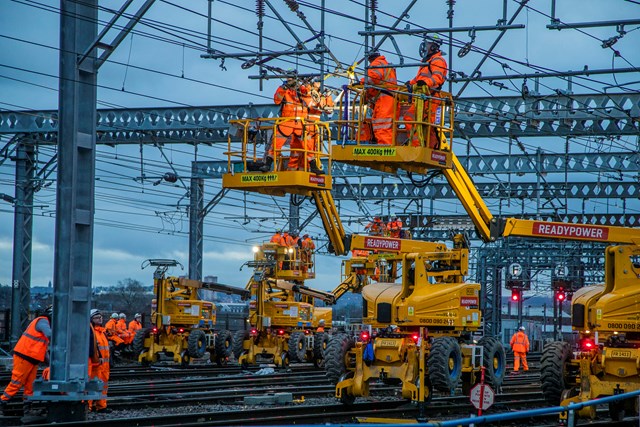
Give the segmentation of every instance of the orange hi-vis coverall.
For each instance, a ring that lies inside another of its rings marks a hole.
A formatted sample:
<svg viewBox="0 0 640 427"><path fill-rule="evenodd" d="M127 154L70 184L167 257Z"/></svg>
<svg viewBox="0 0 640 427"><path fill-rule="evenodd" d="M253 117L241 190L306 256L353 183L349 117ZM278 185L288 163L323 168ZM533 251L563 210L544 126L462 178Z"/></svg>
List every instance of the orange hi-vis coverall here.
<svg viewBox="0 0 640 427"><path fill-rule="evenodd" d="M302 240L301 245L301 259L303 266L303 272L307 272L308 270L313 268L313 259L312 255L316 247L311 237L307 237Z"/></svg>
<svg viewBox="0 0 640 427"><path fill-rule="evenodd" d="M33 383L37 377L38 364L45 361L49 342L50 331L50 325L47 317L42 316L36 318L31 322L14 347L13 368L10 382L4 391L0 399L5 402L10 400L18 391L24 387L23 396L33 396ZM39 322L47 322L42 324L38 325Z"/></svg>
<svg viewBox="0 0 640 427"><path fill-rule="evenodd" d="M291 119L282 121L275 129L274 140L274 144L271 145L267 154L269 157L274 158L274 145L279 152L288 141L290 149L302 149L303 126L302 121L307 117L307 112L296 89L283 85L278 87L274 95L274 103L281 106L280 117ZM297 170L299 166L299 162L300 152L292 152L288 164L288 170ZM303 86L299 88L301 94L306 94L307 88Z"/></svg>
<svg viewBox="0 0 640 427"><path fill-rule="evenodd" d="M103 327L90 325L91 329L89 359L89 379L99 378L103 383L102 395L106 398L107 394L110 371L109 354L109 344ZM101 410L107 408L107 399L102 399L97 401L88 401L89 410Z"/></svg>
<svg viewBox="0 0 640 427"><path fill-rule="evenodd" d="M397 219L398 220L393 220L388 223L388 228L390 236L390 237L399 238L401 237L401 235L403 224L401 220Z"/></svg>
<svg viewBox="0 0 640 427"><path fill-rule="evenodd" d="M105 324L105 333L109 341L113 341L116 346L124 343L124 340L120 336L119 331L117 325L117 320L112 318Z"/></svg>
<svg viewBox="0 0 640 427"><path fill-rule="evenodd" d="M125 344L131 344L133 340L133 334L130 333L127 325L126 321L127 320L120 318L116 324L116 328L120 337L122 338Z"/></svg>
<svg viewBox="0 0 640 427"><path fill-rule="evenodd" d="M448 70L448 65L441 52L438 51L429 58L419 70L417 76L408 83L415 85L420 81L424 82L429 89L431 96L437 97L440 90L445 82ZM430 102L425 101L422 121L426 118L430 108L429 122L435 124L440 124L442 111L440 100L430 98ZM416 111L415 105L416 97L414 97L414 101L408 110L404 119L407 121L419 121L420 119L415 119ZM436 148L438 144L437 134L434 127L430 127L431 133L429 140L429 148ZM414 137L411 142L412 146L419 146L421 142ZM407 124L407 130L411 130L412 124ZM425 134L425 144L427 137Z"/></svg>
<svg viewBox="0 0 640 427"><path fill-rule="evenodd" d="M129 321L128 329L134 338L136 333L136 332L142 328L142 326L140 322L137 320L135 319L130 322Z"/></svg>
<svg viewBox="0 0 640 427"><path fill-rule="evenodd" d="M281 233L276 233L271 237L270 242L271 243L275 243L281 246L286 246L284 239Z"/></svg>
<svg viewBox="0 0 640 427"><path fill-rule="evenodd" d="M365 230L368 230L370 235L374 235L381 236L384 234L384 230L385 226L382 222L381 219L374 219L374 221L370 223L365 226Z"/></svg>
<svg viewBox="0 0 640 427"><path fill-rule="evenodd" d="M368 68L367 78L362 83L379 87L381 89L371 88L367 88L366 93L367 98L373 105L373 112L371 121L374 136L378 145L394 145L393 136L394 100L393 96L388 92L385 93L385 89L396 90L397 84L396 69L390 66L385 57L381 55L374 59L369 66L371 67L388 66L385 68ZM361 140L363 139L363 135L361 135Z"/></svg>
<svg viewBox="0 0 640 427"><path fill-rule="evenodd" d="M526 334L522 331L517 331L512 337L510 343L512 349L514 353L514 371L519 371L520 363L521 359L524 371L528 371L528 366L526 356L526 354L529 350L530 343L528 338Z"/></svg>

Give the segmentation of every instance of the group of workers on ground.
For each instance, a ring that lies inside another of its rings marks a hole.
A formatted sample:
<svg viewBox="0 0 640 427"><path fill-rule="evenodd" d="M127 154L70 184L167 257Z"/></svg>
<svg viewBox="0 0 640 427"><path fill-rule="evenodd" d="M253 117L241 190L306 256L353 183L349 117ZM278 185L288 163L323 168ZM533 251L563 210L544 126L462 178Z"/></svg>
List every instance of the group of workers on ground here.
<svg viewBox="0 0 640 427"><path fill-rule="evenodd" d="M286 231L277 230L271 238L269 243L275 243L281 246L294 249L294 257L287 256L287 261L280 266L280 268L291 269L291 261L299 260L301 269L303 273L313 270L313 254L316 248L315 244L309 234L304 234L301 239L297 232L293 231L290 233ZM296 264L294 261L293 266L295 270Z"/></svg>
<svg viewBox="0 0 640 427"><path fill-rule="evenodd" d="M51 337L51 320L53 312L52 305L41 312L37 312L37 317L31 322L16 344L13 350L13 366L11 379L0 398L0 413L4 414L5 408L12 397L19 391L24 388L23 396L24 402L23 411L26 416L31 412L31 404L26 398L33 395L33 384L37 376L39 364L49 364L48 348ZM142 328L141 322L142 318L141 314L136 314L133 320L127 324L125 314L112 313L110 320L103 327L103 315L98 309L91 309L90 314L90 338L88 366L88 380L99 379L103 382L102 394L104 398L96 401L87 401L89 411L108 412L106 400L110 368L111 354L109 341L118 341L120 346L126 345L125 339L131 342L137 330ZM46 367L42 373L42 380L49 380L50 369Z"/></svg>
<svg viewBox="0 0 640 427"><path fill-rule="evenodd" d="M274 103L280 106L279 118L275 128L272 142L267 150L264 161L257 169L263 172L273 171L274 157L288 143L291 151L286 170L307 170L315 174L323 174L316 154L321 146L317 124L323 112L331 113L335 104L328 90L322 91L320 78L316 78L310 83L301 83L293 70L287 76L285 83L278 87L274 95ZM365 99L372 112L370 119L366 119L359 136L361 142L376 143L380 145L394 145L393 134L393 122L400 118L400 110L396 108L394 94L399 88L395 69L379 51L373 51L368 56L369 67L366 76L359 83L366 85ZM422 146L419 136L423 131L414 126L414 122L429 122L437 125L441 122L442 104L438 97L447 75L448 65L440 50L441 41L436 38L426 45L426 54L416 76L405 83L409 91L422 93L429 96L423 107L417 107L419 98L402 112L404 124L411 146ZM438 145L437 128L429 125L429 132L422 137L431 149ZM422 109L422 117L415 117Z"/></svg>

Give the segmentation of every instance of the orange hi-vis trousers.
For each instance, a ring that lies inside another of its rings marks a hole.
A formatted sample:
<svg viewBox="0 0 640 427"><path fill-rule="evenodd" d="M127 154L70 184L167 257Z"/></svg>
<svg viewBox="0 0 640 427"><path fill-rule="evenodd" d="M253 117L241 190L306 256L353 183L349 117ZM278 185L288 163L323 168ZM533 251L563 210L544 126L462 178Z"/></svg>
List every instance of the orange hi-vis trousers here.
<svg viewBox="0 0 640 427"><path fill-rule="evenodd" d="M524 371L528 371L528 365L526 357L526 352L515 352L514 350L514 371L519 371L520 365L520 361L522 361L523 369Z"/></svg>
<svg viewBox="0 0 640 427"><path fill-rule="evenodd" d="M9 401L18 391L24 387L23 396L29 396L33 395L33 383L35 380L37 375L38 365L30 362L17 355L13 355L13 367L11 379L9 384L5 389L3 394L0 399L4 401Z"/></svg>

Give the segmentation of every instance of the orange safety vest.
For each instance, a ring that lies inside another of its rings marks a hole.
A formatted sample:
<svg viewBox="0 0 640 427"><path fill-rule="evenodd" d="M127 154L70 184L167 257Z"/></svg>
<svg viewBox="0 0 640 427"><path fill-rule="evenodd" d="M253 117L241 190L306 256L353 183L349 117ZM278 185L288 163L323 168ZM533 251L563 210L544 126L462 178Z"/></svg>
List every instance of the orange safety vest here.
<svg viewBox="0 0 640 427"><path fill-rule="evenodd" d="M135 334L137 330L141 329L142 328L141 323L134 319L130 323L129 321L128 329Z"/></svg>
<svg viewBox="0 0 640 427"><path fill-rule="evenodd" d="M512 337L510 343L511 347L514 352L519 352L524 353L529 351L529 341L527 335L521 331L517 331Z"/></svg>
<svg viewBox="0 0 640 427"><path fill-rule="evenodd" d="M41 362L45 360L46 353L48 348L49 340L42 332L36 330L36 324L41 319L45 319L49 321L47 317L42 316L34 319L29 325L18 341L14 349L15 352Z"/></svg>
<svg viewBox="0 0 640 427"><path fill-rule="evenodd" d="M117 323L116 322L116 327L118 331L127 331L127 324L125 319L119 319Z"/></svg>
<svg viewBox="0 0 640 427"><path fill-rule="evenodd" d="M94 333L95 344L97 348L97 353L98 359L92 362L95 363L99 363L103 364L105 363L109 363L110 352L109 347L109 343L107 338L105 334L105 328L100 326L95 326L91 325Z"/></svg>
<svg viewBox="0 0 640 427"><path fill-rule="evenodd" d="M415 78L409 82L413 85L422 80L432 91L441 89L446 79L448 68L447 62L442 56L441 52L437 52L432 56L426 62L419 70Z"/></svg>
<svg viewBox="0 0 640 427"><path fill-rule="evenodd" d="M301 246L304 251L308 253L311 253L316 247L313 241L309 236L302 241Z"/></svg>
<svg viewBox="0 0 640 427"><path fill-rule="evenodd" d="M305 119L307 115L306 110L296 90L279 86L274 95L274 103L277 105L281 105L280 117L288 117L293 119L285 122L278 126L278 132L283 136L287 137L294 133L300 137L302 134L302 124L301 119Z"/></svg>
<svg viewBox="0 0 640 427"><path fill-rule="evenodd" d="M389 232L390 230L391 237L400 237L400 235L402 228L403 224L401 220L395 220L397 221L393 221L389 222L388 226Z"/></svg>
<svg viewBox="0 0 640 427"><path fill-rule="evenodd" d="M283 234L277 233L273 235L270 240L270 243L275 243L281 246L285 246L284 240L282 235Z"/></svg>
<svg viewBox="0 0 640 427"><path fill-rule="evenodd" d="M397 77L395 68L389 66L389 64L385 57L381 55L374 59L369 66L372 67L388 66L384 68L368 68L367 77L364 82L368 85L378 86L383 88L396 90L397 84ZM375 99L380 94L380 90L369 88L366 92L368 98L371 100Z"/></svg>
<svg viewBox="0 0 640 427"><path fill-rule="evenodd" d="M117 325L117 321L114 319L110 319L105 325L105 329L107 334L112 334L117 335L118 330Z"/></svg>

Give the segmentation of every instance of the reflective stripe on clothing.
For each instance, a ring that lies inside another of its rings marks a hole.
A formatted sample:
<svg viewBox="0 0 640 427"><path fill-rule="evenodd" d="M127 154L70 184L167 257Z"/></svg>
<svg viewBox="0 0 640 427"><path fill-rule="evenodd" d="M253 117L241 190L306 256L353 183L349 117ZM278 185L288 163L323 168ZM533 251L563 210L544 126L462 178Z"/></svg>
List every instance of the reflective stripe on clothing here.
<svg viewBox="0 0 640 427"><path fill-rule="evenodd" d="M48 346L49 340L44 334L36 329L36 325L41 319L45 319L48 323L48 318L42 316L33 320L22 335L14 348L14 351L21 354L41 362L45 360L45 358Z"/></svg>
<svg viewBox="0 0 640 427"><path fill-rule="evenodd" d="M4 401L10 400L18 391L24 387L23 396L29 396L33 395L33 383L35 380L37 375L38 365L30 362L17 355L13 355L13 367L11 380L5 389L0 399Z"/></svg>

